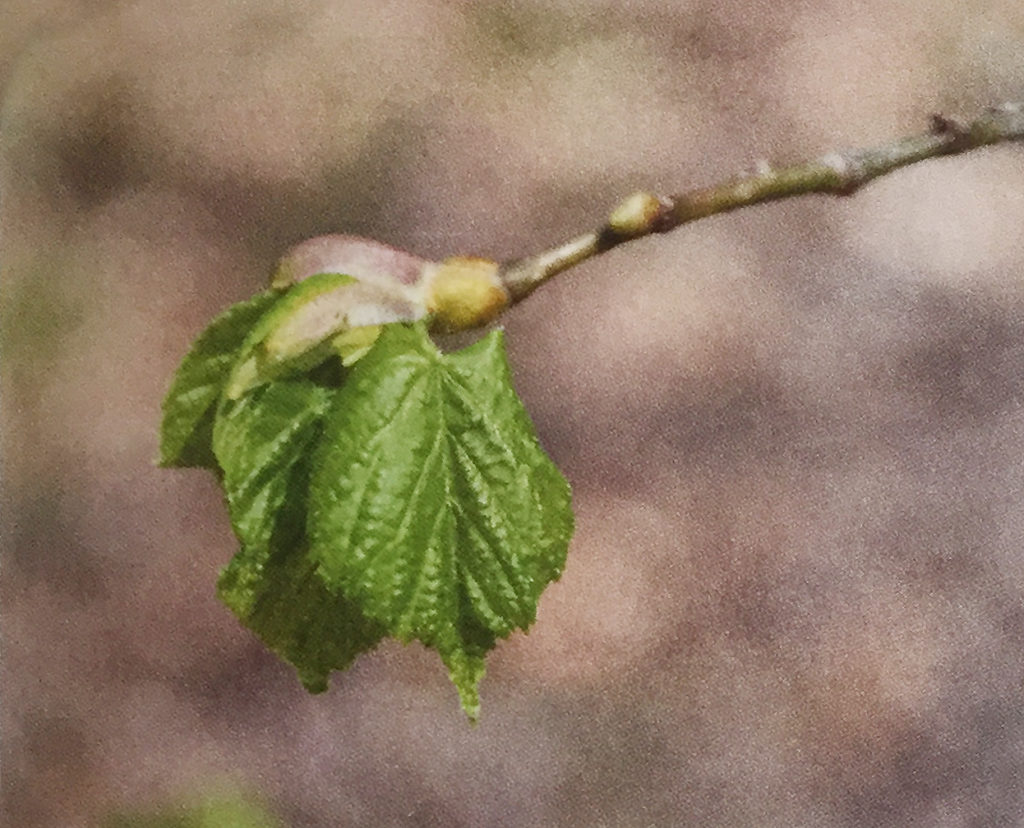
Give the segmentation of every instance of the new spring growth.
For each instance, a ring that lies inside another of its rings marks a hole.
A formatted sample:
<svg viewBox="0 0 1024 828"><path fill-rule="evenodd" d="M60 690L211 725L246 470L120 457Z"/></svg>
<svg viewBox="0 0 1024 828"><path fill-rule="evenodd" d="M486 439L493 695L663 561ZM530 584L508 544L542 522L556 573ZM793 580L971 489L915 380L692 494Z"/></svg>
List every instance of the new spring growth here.
<svg viewBox="0 0 1024 828"><path fill-rule="evenodd" d="M273 278L271 288L290 292L243 345L244 357L228 386L229 396L237 396L292 369L305 369L323 354L338 353L348 365L369 350L381 325L427 318L432 329L449 333L484 326L557 274L616 247L651 234L664 233L690 222L752 205L812 193L848 196L874 179L903 166L996 143L1024 140L1024 105L1013 103L990 109L969 123L933 115L927 131L872 148L830 153L818 159L777 168L763 163L753 172L710 187L701 187L665 199L649 192L635 192L612 210L603 226L540 253L500 264L480 258L452 257L438 264L378 242L344 235L321 236L299 244L285 256ZM327 280L303 289L302 281L317 277ZM340 276L352 277L350 282L332 282Z"/></svg>
<svg viewBox="0 0 1024 828"><path fill-rule="evenodd" d="M438 264L371 240L342 235L330 235L307 240L286 253L271 278L271 289L284 292L278 304L256 325L243 347L243 354L227 386L228 399L235 399L275 378L308 370L334 353L348 366L368 352L384 324L429 319L430 328L447 334L483 326L494 320L512 301L500 278L498 262L472 257L451 257Z"/></svg>
<svg viewBox="0 0 1024 828"><path fill-rule="evenodd" d="M646 235L654 231L657 224L670 206L657 196L648 192L636 192L621 202L611 213L608 219L608 228L618 236L629 238Z"/></svg>
<svg viewBox="0 0 1024 828"><path fill-rule="evenodd" d="M497 318L507 307L512 299L499 277L499 266L497 262L481 258L469 257L451 257L442 262L425 280L425 299L428 310L432 315L431 327L444 332L456 332L483 326Z"/></svg>

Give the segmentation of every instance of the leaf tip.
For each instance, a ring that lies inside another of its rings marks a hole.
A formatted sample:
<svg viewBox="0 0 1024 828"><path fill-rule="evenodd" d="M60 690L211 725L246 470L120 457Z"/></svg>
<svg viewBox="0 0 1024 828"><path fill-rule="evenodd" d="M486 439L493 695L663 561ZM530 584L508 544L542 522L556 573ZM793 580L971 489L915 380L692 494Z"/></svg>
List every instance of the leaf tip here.
<svg viewBox="0 0 1024 828"><path fill-rule="evenodd" d="M485 673L485 662L484 657L460 650L446 654L442 653L442 659L448 668L450 679L458 692L461 708L472 725L476 725L479 721L481 706L479 691L479 684Z"/></svg>
<svg viewBox="0 0 1024 828"><path fill-rule="evenodd" d="M327 691L329 685L327 675L319 672L313 673L299 671L299 679L305 690L312 695L316 695L321 694Z"/></svg>

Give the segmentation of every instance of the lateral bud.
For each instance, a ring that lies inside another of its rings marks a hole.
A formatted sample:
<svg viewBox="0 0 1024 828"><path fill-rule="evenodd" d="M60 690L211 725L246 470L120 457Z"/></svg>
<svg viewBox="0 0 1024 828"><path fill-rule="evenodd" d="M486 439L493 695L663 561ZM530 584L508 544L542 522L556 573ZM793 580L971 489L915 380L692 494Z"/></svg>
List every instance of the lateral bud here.
<svg viewBox="0 0 1024 828"><path fill-rule="evenodd" d="M657 223L665 211L666 206L659 197L649 192L636 192L625 199L612 211L608 219L608 227L617 235L627 237L639 236L655 231Z"/></svg>

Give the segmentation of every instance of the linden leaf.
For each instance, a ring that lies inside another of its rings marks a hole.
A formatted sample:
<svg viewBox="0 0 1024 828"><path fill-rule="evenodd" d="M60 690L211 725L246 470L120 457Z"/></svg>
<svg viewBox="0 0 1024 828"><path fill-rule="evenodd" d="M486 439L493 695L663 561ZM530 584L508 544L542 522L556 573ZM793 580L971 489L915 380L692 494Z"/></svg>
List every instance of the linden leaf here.
<svg viewBox="0 0 1024 828"><path fill-rule="evenodd" d="M416 639L439 651L471 719L478 711L477 685L483 673L483 657L497 638L532 625L540 593L561 573L573 524L567 483L538 445L533 427L512 386L500 331L457 353L443 356L431 342L423 326L388 325L372 350L356 365L334 397L313 463L308 530L312 553L328 586L346 595L390 634L406 641Z"/></svg>
<svg viewBox="0 0 1024 828"><path fill-rule="evenodd" d="M329 390L305 379L268 383L238 401L224 399L219 407L213 431L213 449L218 464L223 471L222 484L225 492L233 527L241 543L249 550L266 548L289 491L289 482L295 464L307 454L314 439L319 435L321 423L329 398Z"/></svg>
<svg viewBox="0 0 1024 828"><path fill-rule="evenodd" d="M222 400L213 433L214 452L221 468L232 524L242 546L218 582L218 594L231 610L271 648L295 666L302 682L311 693L326 690L329 671L346 668L357 655L375 645L383 633L381 626L367 620L359 609L341 594L328 590L310 557L304 533L311 444L319 437L324 413L332 391L304 379L267 383L239 401Z"/></svg>
<svg viewBox="0 0 1024 828"><path fill-rule="evenodd" d="M346 669L358 655L373 648L386 633L382 625L367 619L356 604L326 586L309 554L303 535L304 510L283 517L267 548L260 554L242 548L222 572L217 585L218 595L243 624L259 636L266 646L295 667L300 680L308 692L317 693L327 690L330 671Z"/></svg>
<svg viewBox="0 0 1024 828"><path fill-rule="evenodd" d="M166 467L201 467L217 470L211 447L212 427L216 405L243 343L260 318L279 298L279 294L267 291L232 306L217 316L195 341L179 367L163 402L163 414L160 432L160 465Z"/></svg>

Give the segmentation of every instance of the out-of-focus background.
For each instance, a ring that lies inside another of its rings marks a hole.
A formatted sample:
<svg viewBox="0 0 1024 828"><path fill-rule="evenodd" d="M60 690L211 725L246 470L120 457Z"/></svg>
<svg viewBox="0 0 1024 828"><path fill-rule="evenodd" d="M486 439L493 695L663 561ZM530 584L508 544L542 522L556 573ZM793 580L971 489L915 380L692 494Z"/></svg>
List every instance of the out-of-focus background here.
<svg viewBox="0 0 1024 828"><path fill-rule="evenodd" d="M315 698L215 600L214 581L236 546L211 476L154 468L160 397L191 339L218 310L261 289L276 257L294 241L333 230L367 235L431 258L466 252L504 258L532 252L597 224L616 201L639 186L671 193L726 178L764 159L794 161L923 130L932 111L958 115L1024 96L1024 6L1018 0L889 2L461 2L4 0L0 12L0 267L2 271L2 822L23 827L100 825L107 814L192 802L222 790L242 792L290 826L766 826L1019 825L1024 813L1024 147L1002 147L923 164L882 180L850 199L806 198L725 215L617 250L561 277L504 317L516 381L546 447L573 484L579 526L564 577L544 595L535 629L501 644L490 660L481 725L469 728L438 660L417 646L382 645Z"/></svg>

